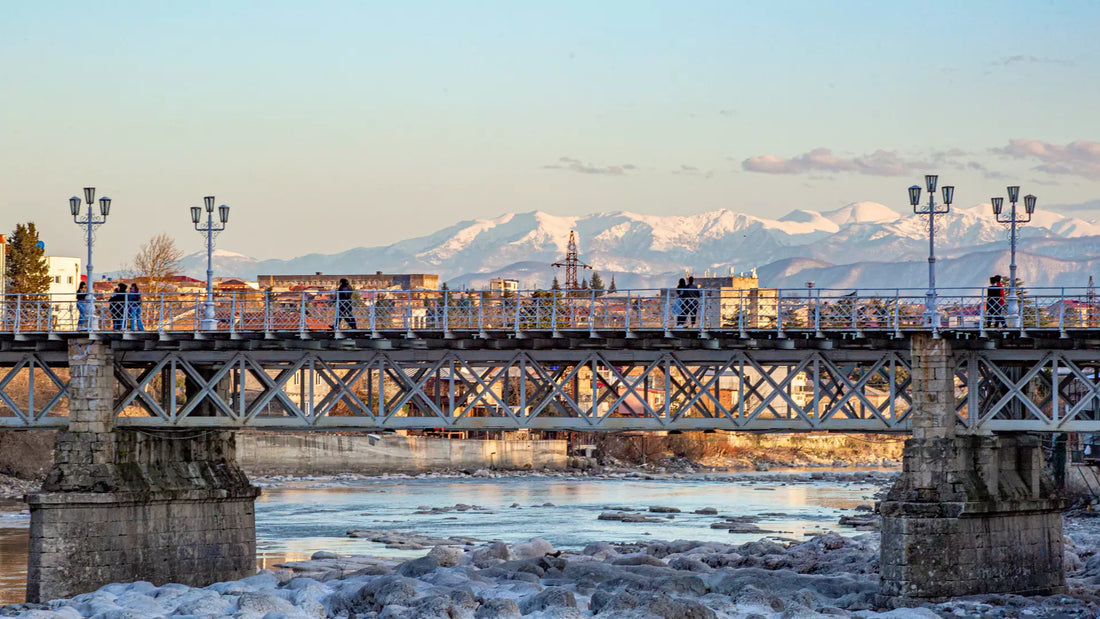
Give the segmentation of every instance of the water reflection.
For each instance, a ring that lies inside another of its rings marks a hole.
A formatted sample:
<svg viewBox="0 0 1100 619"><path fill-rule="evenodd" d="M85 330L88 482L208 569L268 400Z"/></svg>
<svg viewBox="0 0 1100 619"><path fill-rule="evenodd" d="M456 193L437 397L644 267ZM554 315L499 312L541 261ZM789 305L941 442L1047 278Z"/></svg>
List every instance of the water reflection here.
<svg viewBox="0 0 1100 619"><path fill-rule="evenodd" d="M576 480L548 478L490 480L383 480L351 482L340 488L310 488L308 482L289 488L269 489L257 512L260 554L272 557L285 553L303 554L319 549L384 556L417 556L424 552L393 550L365 540L345 537L348 528L411 530L440 536L455 535L512 542L540 535L559 548L578 549L593 541L642 541L654 539L694 539L739 543L761 537L753 533L732 534L709 526L722 518L691 513L701 507L715 507L721 515L757 515L759 527L790 538L838 529L839 512L867 502L878 488L867 484L847 484L819 481L809 484L788 484L743 478L735 482L713 482L689 480ZM645 508L654 504L681 508L681 513L654 523L629 523L596 520L606 506ZM485 507L485 511L451 511L440 513L416 513L419 507L450 507L460 502Z"/></svg>
<svg viewBox="0 0 1100 619"><path fill-rule="evenodd" d="M25 599L26 573L29 537L27 528L0 528L0 605L24 602Z"/></svg>

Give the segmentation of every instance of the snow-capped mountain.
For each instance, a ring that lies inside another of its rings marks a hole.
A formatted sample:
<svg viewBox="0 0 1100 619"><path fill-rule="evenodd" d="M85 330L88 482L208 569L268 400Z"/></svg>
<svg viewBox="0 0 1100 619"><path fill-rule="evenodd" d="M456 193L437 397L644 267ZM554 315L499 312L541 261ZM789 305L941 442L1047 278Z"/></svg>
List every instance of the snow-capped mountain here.
<svg viewBox="0 0 1100 619"><path fill-rule="evenodd" d="M606 282L613 274L619 287L665 286L685 271L722 273L757 268L764 286L800 287L812 279L818 287L922 287L926 281L928 220L872 202L857 202L829 212L797 209L775 220L723 209L685 216L655 216L620 211L582 216L556 216L537 211L460 222L431 234L379 247L362 247L335 254L311 254L285 260L257 260L220 249L215 255L215 273L253 278L259 274L298 273L436 272L452 286L482 286L492 277L518 278L524 287L547 287L556 272L548 265L565 255L570 229L578 233L582 260L598 269ZM1038 212L1030 224L1019 229L1018 260L1021 277L1030 285L1082 286L1100 260L1100 224L1049 212ZM944 286L977 286L991 273L1008 272L1008 245L1005 227L993 221L989 204L953 209L949 215L937 219L938 282ZM205 269L205 254L193 254L182 263L188 275L203 276Z"/></svg>

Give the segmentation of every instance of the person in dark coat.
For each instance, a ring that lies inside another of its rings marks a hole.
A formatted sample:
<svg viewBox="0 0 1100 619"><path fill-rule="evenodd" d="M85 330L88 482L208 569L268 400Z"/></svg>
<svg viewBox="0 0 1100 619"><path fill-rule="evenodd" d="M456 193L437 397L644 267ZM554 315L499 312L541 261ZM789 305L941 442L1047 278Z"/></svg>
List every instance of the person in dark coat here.
<svg viewBox="0 0 1100 619"><path fill-rule="evenodd" d="M1005 315L1004 317L1006 296L1000 275L996 275L989 278L990 284L986 292L986 326L1001 327L1006 326Z"/></svg>
<svg viewBox="0 0 1100 619"><path fill-rule="evenodd" d="M108 303L114 330L124 330L126 314L127 289L126 285L120 283L108 300Z"/></svg>
<svg viewBox="0 0 1100 619"><path fill-rule="evenodd" d="M85 329L87 322L87 308L86 304L87 298L87 282L81 281L77 289L76 295L78 315L78 329Z"/></svg>
<svg viewBox="0 0 1100 619"><path fill-rule="evenodd" d="M675 317L677 327L681 327L685 324L686 316L685 306L686 302L685 294L687 287L687 283L684 278L680 278L676 288L676 295L672 305L672 312Z"/></svg>
<svg viewBox="0 0 1100 619"><path fill-rule="evenodd" d="M354 290L346 278L341 278L336 293L336 299L337 313L335 327L339 329L341 321L346 321L350 330L354 330L358 329L355 317L353 311L353 298Z"/></svg>
<svg viewBox="0 0 1100 619"><path fill-rule="evenodd" d="M129 288L127 305L127 320L129 329L135 331L144 331L144 327L142 319L142 297L137 283L132 283Z"/></svg>
<svg viewBox="0 0 1100 619"><path fill-rule="evenodd" d="M696 325L700 308L700 302L701 292L695 283L693 276L689 276L687 282L687 287L683 294L686 298L685 305L685 309L692 327Z"/></svg>

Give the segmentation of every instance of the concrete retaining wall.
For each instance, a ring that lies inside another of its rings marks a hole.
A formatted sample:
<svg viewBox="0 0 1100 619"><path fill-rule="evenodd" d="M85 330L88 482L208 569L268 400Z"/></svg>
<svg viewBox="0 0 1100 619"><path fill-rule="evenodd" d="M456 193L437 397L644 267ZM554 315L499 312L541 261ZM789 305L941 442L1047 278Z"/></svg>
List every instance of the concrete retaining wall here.
<svg viewBox="0 0 1100 619"><path fill-rule="evenodd" d="M480 440L446 439L385 435L373 443L366 435L305 434L253 432L240 432L237 437L238 463L249 474L288 475L356 473L373 474L388 472L420 472L432 470L474 468L526 469L563 468L567 466L567 442L558 440Z"/></svg>

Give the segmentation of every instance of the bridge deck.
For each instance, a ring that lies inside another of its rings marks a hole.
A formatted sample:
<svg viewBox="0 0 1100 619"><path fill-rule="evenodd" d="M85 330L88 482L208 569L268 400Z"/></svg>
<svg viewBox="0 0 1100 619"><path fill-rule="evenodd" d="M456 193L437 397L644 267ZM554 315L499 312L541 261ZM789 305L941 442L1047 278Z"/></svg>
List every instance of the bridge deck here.
<svg viewBox="0 0 1100 619"><path fill-rule="evenodd" d="M909 330L896 333L810 332L780 335L770 330L672 331L657 329L624 331L491 333L461 333L425 330L369 336L334 332L99 332L91 336L109 343L114 352L117 426L147 428L259 428L297 430L381 430L429 428L456 430L682 430L903 432L909 431ZM1100 332L1029 329L1024 337L1015 329L984 338L971 331L941 331L954 346L957 421L962 432L1037 431L1100 432ZM87 333L0 333L0 428L60 428L67 424L68 340L87 338Z"/></svg>

